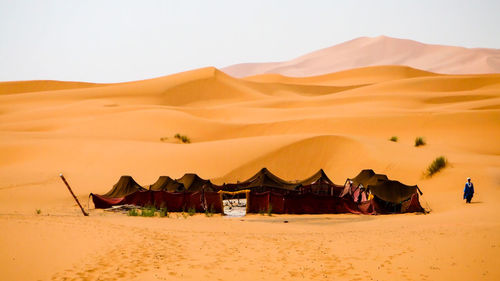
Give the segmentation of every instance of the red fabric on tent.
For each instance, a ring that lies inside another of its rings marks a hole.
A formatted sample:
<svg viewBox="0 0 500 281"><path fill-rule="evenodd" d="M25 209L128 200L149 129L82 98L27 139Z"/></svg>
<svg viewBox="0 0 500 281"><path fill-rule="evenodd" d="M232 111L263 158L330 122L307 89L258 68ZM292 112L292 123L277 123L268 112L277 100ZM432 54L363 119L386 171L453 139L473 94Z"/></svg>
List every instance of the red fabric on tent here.
<svg viewBox="0 0 500 281"><path fill-rule="evenodd" d="M206 207L209 211L213 211L215 213L223 213L223 204L221 196L222 195L217 192L211 192L205 191L204 193L205 201L205 205Z"/></svg>
<svg viewBox="0 0 500 281"><path fill-rule="evenodd" d="M347 197L341 198L340 197L339 203L336 207L336 212L339 213L348 213L359 214L361 213L358 207L358 204L351 200L353 199L348 196Z"/></svg>
<svg viewBox="0 0 500 281"><path fill-rule="evenodd" d="M202 192L187 192L189 193L185 193L185 209L188 210L192 208L197 212L204 212L205 210L203 203Z"/></svg>
<svg viewBox="0 0 500 281"><path fill-rule="evenodd" d="M419 197L418 193L414 193L411 198L411 199L406 201L402 203L401 209L401 213L423 212L424 212L424 210L419 201Z"/></svg>
<svg viewBox="0 0 500 281"><path fill-rule="evenodd" d="M362 189L358 188L353 192L352 198L353 197L354 202L359 202L359 198L361 191L361 190Z"/></svg>
<svg viewBox="0 0 500 281"><path fill-rule="evenodd" d="M285 198L285 207L286 213L295 214L321 214L344 213L348 211L343 205L344 200L336 197L330 196L325 196L308 193L309 194L295 195L290 195Z"/></svg>
<svg viewBox="0 0 500 281"><path fill-rule="evenodd" d="M152 192L150 191L137 191L135 192L130 194L124 197L123 203L121 204L128 204L145 207L146 206L151 206L153 205L153 201Z"/></svg>
<svg viewBox="0 0 500 281"><path fill-rule="evenodd" d="M91 192L92 199L95 206L95 208L109 208L113 206L123 204L124 197L118 198L107 198L99 195L93 194Z"/></svg>
<svg viewBox="0 0 500 281"><path fill-rule="evenodd" d="M185 198L184 193L174 193L163 191L153 191L153 196L154 204L156 208L167 208L168 211L176 212L183 211L185 206Z"/></svg>
<svg viewBox="0 0 500 281"><path fill-rule="evenodd" d="M272 208L272 213L282 214L285 213L285 199L283 195L279 193L271 192L270 191L269 203Z"/></svg>
<svg viewBox="0 0 500 281"><path fill-rule="evenodd" d="M364 202L368 200L366 193L367 192L362 192L361 197L361 202Z"/></svg>
<svg viewBox="0 0 500 281"><path fill-rule="evenodd" d="M377 212L375 211L374 202L373 200L368 200L370 201L366 201L358 203L357 208L358 206L359 213L364 214L376 214Z"/></svg>
<svg viewBox="0 0 500 281"><path fill-rule="evenodd" d="M254 213L267 212L269 207L269 201L270 193L268 190L267 192L259 193L252 193L252 191L249 195L249 198L247 202L247 212L250 213Z"/></svg>

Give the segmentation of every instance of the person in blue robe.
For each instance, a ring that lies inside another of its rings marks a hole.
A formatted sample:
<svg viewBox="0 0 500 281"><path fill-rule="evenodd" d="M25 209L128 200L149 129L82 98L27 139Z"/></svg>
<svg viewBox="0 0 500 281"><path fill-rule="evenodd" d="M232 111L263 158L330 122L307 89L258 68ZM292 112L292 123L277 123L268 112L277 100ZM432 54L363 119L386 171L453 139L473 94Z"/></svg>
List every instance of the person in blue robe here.
<svg viewBox="0 0 500 281"><path fill-rule="evenodd" d="M472 182L471 181L471 177L467 178L467 181L465 185L463 199L466 200L466 203L471 203L471 199L473 198L474 192L474 186Z"/></svg>

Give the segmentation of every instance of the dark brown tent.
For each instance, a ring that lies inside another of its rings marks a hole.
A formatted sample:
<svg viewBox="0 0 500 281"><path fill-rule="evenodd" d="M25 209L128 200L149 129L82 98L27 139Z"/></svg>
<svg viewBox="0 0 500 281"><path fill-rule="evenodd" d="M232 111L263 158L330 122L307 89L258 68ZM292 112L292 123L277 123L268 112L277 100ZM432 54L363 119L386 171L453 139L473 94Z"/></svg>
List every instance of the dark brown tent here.
<svg viewBox="0 0 500 281"><path fill-rule="evenodd" d="M184 190L184 185L181 183L173 179L168 176L160 176L156 182L154 184L150 185L149 189L153 191L161 191L176 192L180 192Z"/></svg>
<svg viewBox="0 0 500 281"><path fill-rule="evenodd" d="M141 186L130 176L121 176L118 182L114 185L112 189L105 194L101 195L102 197L113 198L117 198L124 197L128 195L137 191L143 191L147 190L145 189Z"/></svg>
<svg viewBox="0 0 500 281"><path fill-rule="evenodd" d="M410 186L403 184L398 181L388 180L383 181L379 181L375 184L371 185L371 184L367 186L371 193L375 196L383 200L384 201L392 203L399 204L407 200L411 199L412 195L417 193L418 187L416 186Z"/></svg>
<svg viewBox="0 0 500 281"><path fill-rule="evenodd" d="M302 185L299 183L292 183L284 180L273 174L266 168L262 168L260 171L246 181L236 184L236 186L239 186L239 189L249 189L258 192L273 191L282 193L288 191L298 191L298 188Z"/></svg>
<svg viewBox="0 0 500 281"><path fill-rule="evenodd" d="M413 211L423 211L423 209L418 201L418 193L422 194L418 187L419 186L410 186L403 184L399 181L389 180L387 176L382 174L377 174L372 170L362 170L357 176L352 179L353 183L351 186L346 181L346 188L342 194L345 195L349 194L356 202L363 201L363 197L368 191L376 198L374 198L379 204L380 209L379 213L384 212L401 212L401 204L412 205L406 209ZM364 187L365 193L361 192L360 187ZM406 201L411 200L411 203Z"/></svg>
<svg viewBox="0 0 500 281"><path fill-rule="evenodd" d="M125 204L125 197L132 194L136 192L142 192L147 190L142 187L130 176L122 176L116 184L112 188L112 189L105 194L99 195L91 193L90 195L93 201L96 208L108 208L115 205Z"/></svg>
<svg viewBox="0 0 500 281"><path fill-rule="evenodd" d="M200 191L204 189L207 191L214 191L214 185L208 180L203 179L196 174L188 173L182 177L176 180L179 183L183 184L185 191L190 192L195 192Z"/></svg>

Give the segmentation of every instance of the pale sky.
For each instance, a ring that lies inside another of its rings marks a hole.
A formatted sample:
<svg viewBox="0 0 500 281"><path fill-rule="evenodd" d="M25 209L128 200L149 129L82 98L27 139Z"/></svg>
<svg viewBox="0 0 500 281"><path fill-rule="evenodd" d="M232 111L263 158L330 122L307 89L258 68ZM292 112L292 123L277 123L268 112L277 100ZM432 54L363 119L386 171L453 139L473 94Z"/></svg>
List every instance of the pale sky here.
<svg viewBox="0 0 500 281"><path fill-rule="evenodd" d="M56 80L102 82L116 82L146 79L207 66L221 67L244 62L264 62L288 60L313 51L363 36L386 36L416 40L424 43L500 49L500 1L478 0L424 0L406 1L402 0L372 1L291 1L265 0L236 1L183 0L175 1L129 1L125 0L107 1L78 1L74 0L46 1L0 0L0 81L47 79Z"/></svg>

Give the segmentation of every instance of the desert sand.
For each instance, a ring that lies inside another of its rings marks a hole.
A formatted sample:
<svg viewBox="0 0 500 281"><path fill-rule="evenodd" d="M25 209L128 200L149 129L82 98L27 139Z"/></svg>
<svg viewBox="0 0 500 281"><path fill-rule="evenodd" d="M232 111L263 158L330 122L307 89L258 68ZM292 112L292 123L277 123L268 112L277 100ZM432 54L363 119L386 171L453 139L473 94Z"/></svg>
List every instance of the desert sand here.
<svg viewBox="0 0 500 281"><path fill-rule="evenodd" d="M297 77L321 75L356 68L381 65L395 65L408 66L437 73L448 74L483 74L500 72L500 49L472 48L421 43L413 40L395 38L384 36L375 37L361 37L336 45L309 53L289 61L256 63L245 63L228 66L221 70L235 77L243 77L260 74L271 73Z"/></svg>
<svg viewBox="0 0 500 281"><path fill-rule="evenodd" d="M0 274L3 280L235 280L333 280L500 280L500 232L500 74L446 75L400 66L375 66L310 77L296 78L275 74L264 74L238 79L210 67L148 80L116 84L96 84L50 81L27 81L0 83L0 247ZM174 213L168 218L140 218L94 210L90 202L90 217L83 217L58 175L63 173L86 208L89 192L106 193L121 175L130 174L142 185L152 184L161 174L177 178L189 171L218 183L246 179L263 167L288 180L305 178L322 167L338 185L367 167L408 184L417 184L424 193L420 201L431 213L375 216L359 215L249 215L241 218L207 217L201 214L186 218ZM424 176L425 168L441 154L449 160L449 166L430 178ZM466 177L471 177L477 190L472 204L466 205L461 196ZM181 144L172 137L177 133L187 135L193 143ZM413 141L419 135L427 141L425 146L415 147ZM399 142L389 142L390 136L398 136Z"/></svg>

